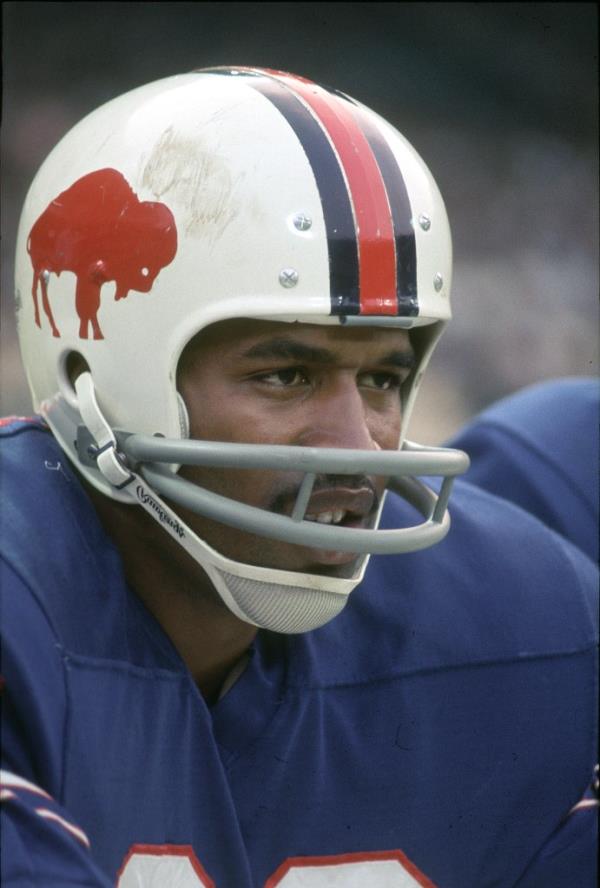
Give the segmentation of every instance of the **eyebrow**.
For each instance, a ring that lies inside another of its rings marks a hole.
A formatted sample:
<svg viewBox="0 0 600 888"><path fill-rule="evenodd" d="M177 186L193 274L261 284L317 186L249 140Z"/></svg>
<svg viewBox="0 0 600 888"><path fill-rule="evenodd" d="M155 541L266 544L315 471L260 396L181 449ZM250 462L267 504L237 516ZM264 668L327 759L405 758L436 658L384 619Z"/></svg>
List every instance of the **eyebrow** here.
<svg viewBox="0 0 600 888"><path fill-rule="evenodd" d="M279 337L257 343L244 352L242 356L247 358L268 360L273 359L293 360L305 363L335 364L337 360L335 353L325 348L313 346L284 337ZM405 369L412 369L415 364L415 355L411 347L404 349L394 349L377 357L372 363L388 366L393 366Z"/></svg>

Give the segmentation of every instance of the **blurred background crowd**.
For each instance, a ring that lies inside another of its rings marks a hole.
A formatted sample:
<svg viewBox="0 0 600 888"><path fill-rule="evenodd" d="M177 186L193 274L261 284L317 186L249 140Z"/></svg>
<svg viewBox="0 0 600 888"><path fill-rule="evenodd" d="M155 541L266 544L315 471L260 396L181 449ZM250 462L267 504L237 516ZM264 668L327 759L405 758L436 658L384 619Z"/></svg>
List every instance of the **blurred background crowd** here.
<svg viewBox="0 0 600 888"><path fill-rule="evenodd" d="M85 114L123 91L162 77L216 64L253 65L289 70L348 93L387 117L409 139L429 165L446 201L454 238L453 320L435 356L409 436L436 444L487 403L525 385L554 376L598 373L598 72L597 7L595 3L161 2L4 2L3 21L1 408L4 414L32 412L20 361L13 313L13 256L20 208L36 169L63 134Z"/></svg>

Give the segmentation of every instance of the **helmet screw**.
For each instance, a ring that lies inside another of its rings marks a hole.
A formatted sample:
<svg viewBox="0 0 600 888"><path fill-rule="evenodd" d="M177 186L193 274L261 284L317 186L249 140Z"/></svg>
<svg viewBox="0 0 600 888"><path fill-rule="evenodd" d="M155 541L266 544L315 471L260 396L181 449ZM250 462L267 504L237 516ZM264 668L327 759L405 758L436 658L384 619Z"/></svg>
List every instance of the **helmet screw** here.
<svg viewBox="0 0 600 888"><path fill-rule="evenodd" d="M281 270L279 277L279 281L281 285L285 288L291 288L295 286L298 282L299 278L299 274L295 269L291 268L285 268Z"/></svg>
<svg viewBox="0 0 600 888"><path fill-rule="evenodd" d="M431 226L431 221L430 217L426 214L421 214L418 220L421 227L424 231L428 231Z"/></svg>
<svg viewBox="0 0 600 888"><path fill-rule="evenodd" d="M442 289L444 281L442 275L438 272L434 277L433 281L436 292L438 292Z"/></svg>
<svg viewBox="0 0 600 888"><path fill-rule="evenodd" d="M306 231L310 229L312 225L312 219L307 215L303 213L299 213L294 217L293 222L296 229L300 231Z"/></svg>

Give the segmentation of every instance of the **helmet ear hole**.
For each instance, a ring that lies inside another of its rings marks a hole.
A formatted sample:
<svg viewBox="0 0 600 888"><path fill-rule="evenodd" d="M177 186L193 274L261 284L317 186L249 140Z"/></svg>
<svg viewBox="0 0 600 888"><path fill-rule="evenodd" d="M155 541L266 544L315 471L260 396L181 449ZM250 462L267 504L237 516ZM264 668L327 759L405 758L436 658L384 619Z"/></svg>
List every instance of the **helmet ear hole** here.
<svg viewBox="0 0 600 888"><path fill-rule="evenodd" d="M65 371L74 391L75 388L75 383L78 377L84 372L91 372L88 364L84 357L78 352L73 351L67 354L65 365Z"/></svg>

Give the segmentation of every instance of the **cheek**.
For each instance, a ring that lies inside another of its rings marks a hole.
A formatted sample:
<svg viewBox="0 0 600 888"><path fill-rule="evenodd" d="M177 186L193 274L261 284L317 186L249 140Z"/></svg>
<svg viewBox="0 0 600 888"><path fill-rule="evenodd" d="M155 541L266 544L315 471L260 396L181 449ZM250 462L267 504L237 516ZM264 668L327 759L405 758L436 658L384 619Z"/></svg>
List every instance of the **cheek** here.
<svg viewBox="0 0 600 888"><path fill-rule="evenodd" d="M283 417L275 411L270 410L245 398L235 397L224 392L221 398L200 401L196 401L190 414L190 434L194 439L256 444L291 444L294 434L294 417Z"/></svg>
<svg viewBox="0 0 600 888"><path fill-rule="evenodd" d="M401 424L401 411L398 404L392 403L386 410L376 412L371 415L368 423L371 436L374 442L383 450L393 450L397 448L400 440Z"/></svg>
<svg viewBox="0 0 600 888"><path fill-rule="evenodd" d="M200 394L189 387L182 386L181 394L187 407L190 420L190 431L191 437L201 440L209 440L236 441L240 440L240 430L245 427L247 420L243 417L241 405L237 404L225 387L211 387L208 394Z"/></svg>
<svg viewBox="0 0 600 888"><path fill-rule="evenodd" d="M187 409L190 422L190 437L200 440L206 440L245 443L268 443L277 441L277 434L282 432L280 425L272 422L268 411L263 408L238 385L219 378L218 375L197 374L190 379L181 379L179 389Z"/></svg>
<svg viewBox="0 0 600 888"><path fill-rule="evenodd" d="M261 508L270 509L282 494L290 490L296 491L301 481L301 476L263 469L204 468L187 466L180 469L180 475L198 486L236 501Z"/></svg>

